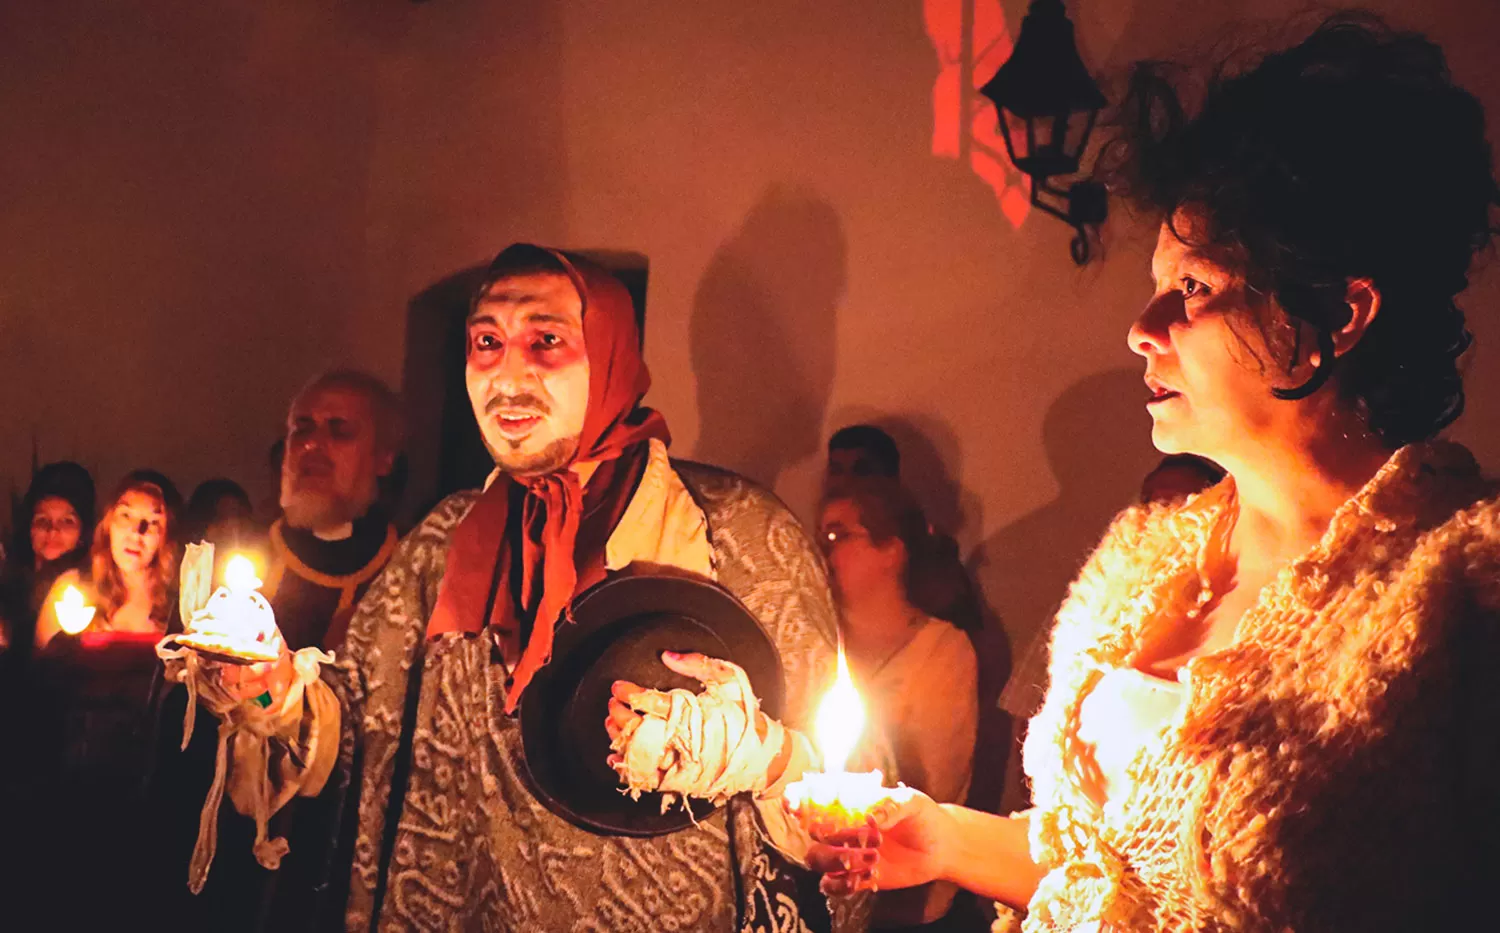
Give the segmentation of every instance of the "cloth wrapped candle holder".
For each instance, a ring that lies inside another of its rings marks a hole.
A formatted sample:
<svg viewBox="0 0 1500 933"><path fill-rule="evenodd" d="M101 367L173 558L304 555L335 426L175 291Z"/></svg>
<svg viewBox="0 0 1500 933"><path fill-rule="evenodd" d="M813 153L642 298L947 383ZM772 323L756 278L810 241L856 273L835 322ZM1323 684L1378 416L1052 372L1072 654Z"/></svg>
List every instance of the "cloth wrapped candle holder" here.
<svg viewBox="0 0 1500 933"><path fill-rule="evenodd" d="M250 794L256 831L253 848L256 861L268 870L276 870L289 847L285 839L268 837L268 819L294 794L294 790L277 791L271 784L270 769L264 765L273 758L273 746L300 760L310 758L317 736L310 736L306 747L298 748L283 739L283 720L289 713L300 712L308 685L319 679L320 665L333 663L333 656L314 647L302 649L292 655L294 679L282 702L271 708L240 700L224 688L219 680L203 667L208 662L193 648L169 646L166 639L156 647L169 681L185 685L189 695L184 719L182 746L185 751L193 733L196 709L199 703L219 719L215 773L200 814L199 829L189 867L188 887L195 895L202 889L216 853L218 814L226 786L229 752L232 745L235 759L256 784Z"/></svg>
<svg viewBox="0 0 1500 933"><path fill-rule="evenodd" d="M289 726L289 719L300 719L308 687L319 679L321 666L335 661L333 655L311 646L291 654L292 680L280 702L273 705L268 694L259 701L246 701L230 692L209 665L275 663L286 649L269 604L256 589L261 585L247 559L236 555L226 568L227 583L209 595L213 564L213 545L189 544L182 565L179 599L182 618L189 620L186 632L163 637L156 647L168 681L183 684L188 692L181 747L185 751L193 734L197 707L201 702L219 721L214 777L201 812L198 835L189 866L189 889L196 894L203 888L216 851L218 813L226 786L230 750L252 783L245 796L257 829L252 849L257 860L267 870L276 870L289 847L285 839L268 837L268 820L296 791L272 786L272 763L276 756L291 757L298 765L312 758L320 740L337 742L337 736L325 737Z"/></svg>

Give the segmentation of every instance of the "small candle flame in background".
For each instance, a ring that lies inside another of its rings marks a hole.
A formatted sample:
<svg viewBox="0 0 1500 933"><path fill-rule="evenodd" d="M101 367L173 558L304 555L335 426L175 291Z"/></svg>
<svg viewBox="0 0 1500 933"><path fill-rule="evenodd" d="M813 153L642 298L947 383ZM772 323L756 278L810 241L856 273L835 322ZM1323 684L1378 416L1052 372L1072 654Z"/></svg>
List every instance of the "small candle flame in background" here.
<svg viewBox="0 0 1500 933"><path fill-rule="evenodd" d="M243 554L234 554L229 558L224 571L224 583L233 593L245 593L255 591L262 585L262 581L257 576L254 564L250 558Z"/></svg>
<svg viewBox="0 0 1500 933"><path fill-rule="evenodd" d="M819 706L814 725L819 747L823 754L825 773L843 772L863 730L865 722L864 707L851 678L843 646L839 645L836 680Z"/></svg>
<svg viewBox="0 0 1500 933"><path fill-rule="evenodd" d="M87 605L81 592L76 586L68 584L60 599L54 602L54 606L60 628L69 635L77 635L85 630L92 622L96 613L95 607Z"/></svg>

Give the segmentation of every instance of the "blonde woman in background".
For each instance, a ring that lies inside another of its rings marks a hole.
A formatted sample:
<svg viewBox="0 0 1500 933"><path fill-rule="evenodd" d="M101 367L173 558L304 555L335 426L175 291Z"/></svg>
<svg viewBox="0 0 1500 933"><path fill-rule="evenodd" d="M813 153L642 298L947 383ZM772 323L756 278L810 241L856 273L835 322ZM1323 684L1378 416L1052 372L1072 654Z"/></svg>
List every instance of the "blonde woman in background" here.
<svg viewBox="0 0 1500 933"><path fill-rule="evenodd" d="M943 541L931 533L922 509L896 479L869 477L846 481L823 505L819 538L828 561L851 672L869 709L869 716L890 747L883 750L900 780L942 802L962 802L970 784L978 715L977 656L967 634L937 616L965 590L962 566ZM875 908L874 926L885 927L933 922L947 913L956 890L951 884L937 883L917 890L883 893Z"/></svg>

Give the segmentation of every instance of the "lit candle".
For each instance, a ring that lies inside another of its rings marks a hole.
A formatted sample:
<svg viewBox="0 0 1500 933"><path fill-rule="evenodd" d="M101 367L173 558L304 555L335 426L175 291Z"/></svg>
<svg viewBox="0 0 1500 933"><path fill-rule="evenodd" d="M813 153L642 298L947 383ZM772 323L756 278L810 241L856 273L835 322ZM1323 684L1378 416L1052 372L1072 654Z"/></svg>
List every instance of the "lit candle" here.
<svg viewBox="0 0 1500 933"><path fill-rule="evenodd" d="M246 594L259 589L262 583L256 574L254 565L250 558L243 554L234 554L229 559L225 567L224 576L224 582L230 591L238 595Z"/></svg>
<svg viewBox="0 0 1500 933"><path fill-rule="evenodd" d="M258 589L262 584L250 558L241 553L230 557L225 566L222 584L202 607L192 610L184 634L174 637L177 644L242 662L265 662L278 660L282 644L272 608ZM211 552L200 552L194 557L195 573L202 573L205 562L211 562Z"/></svg>
<svg viewBox="0 0 1500 933"><path fill-rule="evenodd" d="M81 592L76 586L68 584L59 600L53 602L59 625L62 631L69 635L77 635L85 630L92 622L96 613L95 607L87 605Z"/></svg>
<svg viewBox="0 0 1500 933"><path fill-rule="evenodd" d="M876 804L890 795L890 789L883 787L883 774L879 771L847 773L845 767L863 729L865 718L863 706L850 676L842 645L838 653L838 669L836 681L819 706L814 725L818 744L824 756L824 772L808 772L786 787L784 802L814 838L824 839L842 832L865 830L869 813Z"/></svg>

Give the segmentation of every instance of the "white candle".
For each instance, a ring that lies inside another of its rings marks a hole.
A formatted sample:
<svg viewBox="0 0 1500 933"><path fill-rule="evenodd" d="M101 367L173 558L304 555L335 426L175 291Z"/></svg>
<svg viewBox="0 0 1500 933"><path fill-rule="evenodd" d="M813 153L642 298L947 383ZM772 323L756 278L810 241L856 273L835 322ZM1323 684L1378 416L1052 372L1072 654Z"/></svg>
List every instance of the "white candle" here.
<svg viewBox="0 0 1500 933"><path fill-rule="evenodd" d="M253 562L246 555L236 554L225 565L223 585L214 591L203 607L194 611L186 626L187 632L175 638L178 644L203 651L228 655L245 662L276 661L282 646L282 639L275 623L274 611L258 588L263 584L256 574Z"/></svg>

